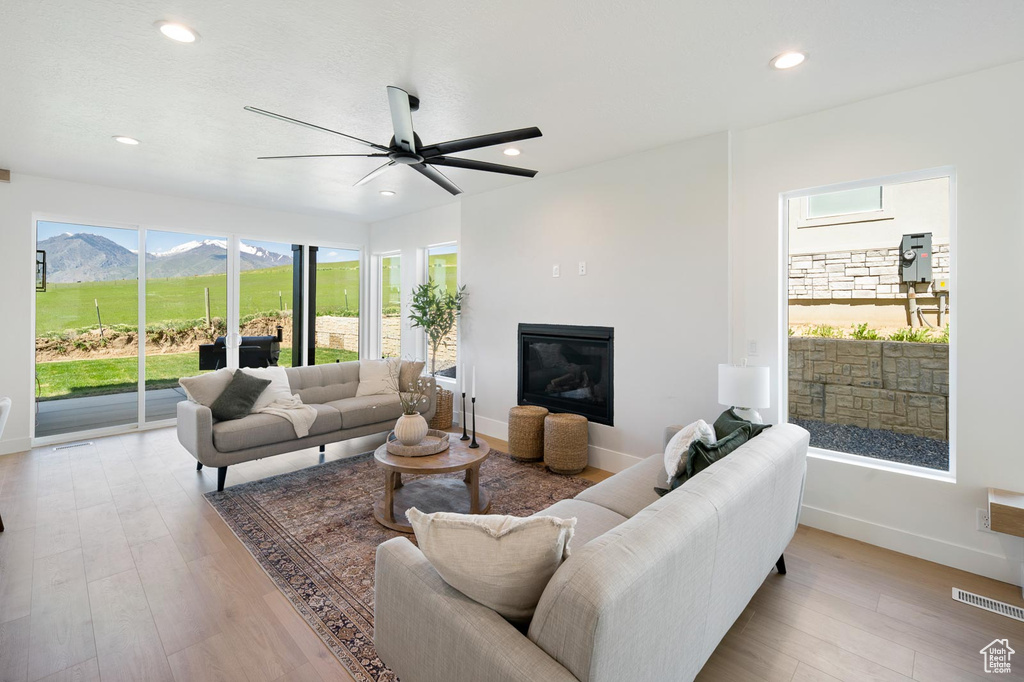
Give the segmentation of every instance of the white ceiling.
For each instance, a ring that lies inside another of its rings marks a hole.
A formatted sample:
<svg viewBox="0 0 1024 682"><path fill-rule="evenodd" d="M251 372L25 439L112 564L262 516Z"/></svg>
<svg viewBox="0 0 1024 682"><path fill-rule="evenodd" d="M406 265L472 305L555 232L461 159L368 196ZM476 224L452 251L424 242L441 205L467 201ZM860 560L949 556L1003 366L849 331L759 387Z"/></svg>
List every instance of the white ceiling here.
<svg viewBox="0 0 1024 682"><path fill-rule="evenodd" d="M476 0L395 2L340 0L213 2L209 0L51 0L44 2L0 0L0 167L19 172L290 210L337 213L368 222L453 201L447 193L410 169L398 168L361 188L351 185L375 166L376 159L256 161L257 155L362 152L357 144L244 112L243 105L257 106L385 144L391 135L385 85L399 85L422 98L414 123L424 144L536 124L545 137L524 142L516 164L553 173L727 128L745 128L1024 58L1024 3L1019 0L792 0L785 2L667 0L632 2L617 0L517 0L498 3ZM455 169L443 171L469 194L530 180ZM197 29L203 40L191 46L170 42L152 26L157 19L179 20ZM791 47L808 52L808 62L789 73L770 70L768 59ZM509 163L496 148L463 153L463 157ZM111 135L129 135L143 140L138 148L116 144ZM394 189L397 197L381 198L379 189Z"/></svg>

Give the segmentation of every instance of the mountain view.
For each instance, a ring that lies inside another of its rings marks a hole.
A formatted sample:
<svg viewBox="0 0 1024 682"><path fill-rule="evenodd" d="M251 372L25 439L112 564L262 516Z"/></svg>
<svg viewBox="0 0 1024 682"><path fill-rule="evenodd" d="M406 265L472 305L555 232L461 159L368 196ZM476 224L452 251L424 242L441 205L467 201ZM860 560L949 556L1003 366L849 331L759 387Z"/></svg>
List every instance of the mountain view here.
<svg viewBox="0 0 1024 682"><path fill-rule="evenodd" d="M137 277L136 254L130 250L105 237L84 232L59 234L39 242L38 248L46 251L48 282L63 283L133 279ZM221 274L226 273L227 243L221 239L185 242L166 251L146 254L147 278L163 278ZM247 271L292 264L292 257L242 243L240 256L241 270Z"/></svg>

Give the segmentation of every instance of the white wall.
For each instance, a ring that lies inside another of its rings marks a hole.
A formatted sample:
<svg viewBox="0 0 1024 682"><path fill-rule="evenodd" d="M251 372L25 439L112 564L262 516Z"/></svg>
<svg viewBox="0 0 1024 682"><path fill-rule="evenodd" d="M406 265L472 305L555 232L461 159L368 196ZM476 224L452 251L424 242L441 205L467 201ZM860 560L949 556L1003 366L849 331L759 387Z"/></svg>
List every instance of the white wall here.
<svg viewBox="0 0 1024 682"><path fill-rule="evenodd" d="M454 202L445 205L375 223L371 226L370 249L373 254L401 252L402 342L402 357L425 359L425 347L422 330L412 330L407 319L407 307L414 287L422 281L424 274L424 247L443 243L460 241L461 203ZM373 315L377 314L375 307Z"/></svg>
<svg viewBox="0 0 1024 682"><path fill-rule="evenodd" d="M153 229L166 229L221 236L236 233L244 237L278 241L311 242L326 245L367 245L370 226L336 217L289 213L112 188L22 175L13 169L11 184L0 183L0 285L4 331L0 339L0 395L11 396L13 403L12 413L0 444L0 455L29 448L29 428L33 415L34 397L31 390L33 341L34 334L30 324L34 273L33 212L71 221L130 224Z"/></svg>
<svg viewBox="0 0 1024 682"><path fill-rule="evenodd" d="M958 212L954 279L959 286L954 327L956 419L952 427L957 453L956 484L819 459L809 463L803 523L1010 582L1020 582L1020 543L1018 539L976 531L976 508L986 507L986 486L1024 491L1024 449L1015 427L1018 394L1024 383L1021 354L1024 325L1014 297L993 296L992 292L1018 292L1024 240L1024 128L1019 124L1024 117L1024 63L1017 63L734 134L731 232L733 283L733 345L737 355L754 339L778 383L782 340L779 315L779 196L782 192L948 165L956 167Z"/></svg>
<svg viewBox="0 0 1024 682"><path fill-rule="evenodd" d="M517 402L517 327L520 322L614 326L614 427L591 424L591 464L615 471L660 449L665 425L715 417L721 409L716 402L717 363L728 360L728 136L722 133L560 174L547 176L499 190L462 198L461 273L469 298L462 317L463 358L477 369L479 430L502 438L506 435L508 409ZM587 275L577 276L578 261L587 261ZM552 278L552 265L560 264L561 277Z"/></svg>

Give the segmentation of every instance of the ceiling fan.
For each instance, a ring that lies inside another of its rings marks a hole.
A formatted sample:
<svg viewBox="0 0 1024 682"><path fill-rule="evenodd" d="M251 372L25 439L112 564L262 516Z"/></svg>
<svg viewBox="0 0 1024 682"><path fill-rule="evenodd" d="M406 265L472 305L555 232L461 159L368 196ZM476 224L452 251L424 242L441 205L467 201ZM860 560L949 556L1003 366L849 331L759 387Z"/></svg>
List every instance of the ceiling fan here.
<svg viewBox="0 0 1024 682"><path fill-rule="evenodd" d="M247 105L245 110L312 129L340 136L373 149L376 153L358 154L318 154L257 157L261 159L275 159L349 157L388 158L386 162L356 182L355 186L364 185L397 165L405 165L419 172L453 195L458 195L463 191L434 166L441 166L506 174L525 177L534 177L538 171L504 165L454 157L449 154L539 137L543 134L536 126L472 137L424 146L413 128L412 112L419 109L419 99L399 87L387 86L394 135L387 146L374 143L343 133Z"/></svg>

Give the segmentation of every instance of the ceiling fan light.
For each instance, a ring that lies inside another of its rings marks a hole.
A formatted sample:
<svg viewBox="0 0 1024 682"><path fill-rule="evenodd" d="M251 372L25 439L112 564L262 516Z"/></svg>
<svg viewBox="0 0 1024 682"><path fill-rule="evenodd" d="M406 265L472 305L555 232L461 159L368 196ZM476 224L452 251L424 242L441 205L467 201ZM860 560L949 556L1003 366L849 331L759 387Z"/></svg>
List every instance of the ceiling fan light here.
<svg viewBox="0 0 1024 682"><path fill-rule="evenodd" d="M378 193L382 196L387 197L391 197L396 195L396 192L391 190L382 190Z"/></svg>
<svg viewBox="0 0 1024 682"><path fill-rule="evenodd" d="M140 144L139 140L126 136L116 135L112 137L116 141L122 144L135 146Z"/></svg>
<svg viewBox="0 0 1024 682"><path fill-rule="evenodd" d="M510 147L503 150L503 153L507 156L517 156L521 153L519 149L514 147Z"/></svg>
<svg viewBox="0 0 1024 682"><path fill-rule="evenodd" d="M789 69L797 66L801 64L805 61L806 57L804 53L797 51L788 51L778 55L771 60L771 66L776 69L781 70Z"/></svg>
<svg viewBox="0 0 1024 682"><path fill-rule="evenodd" d="M160 20L155 24L159 31L166 37L177 42L186 43L195 43L199 38L198 33L192 29L180 23Z"/></svg>

